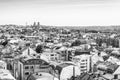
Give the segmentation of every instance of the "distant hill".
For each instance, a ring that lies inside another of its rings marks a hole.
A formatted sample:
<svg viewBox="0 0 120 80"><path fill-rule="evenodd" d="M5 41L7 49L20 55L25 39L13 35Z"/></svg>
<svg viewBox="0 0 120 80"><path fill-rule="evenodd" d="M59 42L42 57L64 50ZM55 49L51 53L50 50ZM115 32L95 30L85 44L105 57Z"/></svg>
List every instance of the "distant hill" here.
<svg viewBox="0 0 120 80"><path fill-rule="evenodd" d="M102 31L107 30L109 30L120 31L120 25L116 25L106 26L51 26L47 25L49 26L45 25L41 25L42 27L47 28L59 28L57 29L62 28L75 29L82 30L86 30L84 29L91 30L95 30L99 31L104 30ZM18 26L25 27L27 26L17 25L10 24L8 25L0 25L0 26L5 27L10 27L8 26L12 27L10 26L16 27L20 27ZM30 24L30 26L31 26L31 25Z"/></svg>

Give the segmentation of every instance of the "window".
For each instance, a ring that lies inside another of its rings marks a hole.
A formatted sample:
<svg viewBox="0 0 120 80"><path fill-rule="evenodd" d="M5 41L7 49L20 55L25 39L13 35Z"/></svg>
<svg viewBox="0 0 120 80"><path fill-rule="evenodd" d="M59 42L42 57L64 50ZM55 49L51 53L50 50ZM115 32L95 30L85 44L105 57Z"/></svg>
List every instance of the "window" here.
<svg viewBox="0 0 120 80"><path fill-rule="evenodd" d="M81 66L81 68L86 68L86 66Z"/></svg>
<svg viewBox="0 0 120 80"><path fill-rule="evenodd" d="M86 60L80 60L83 62L88 61Z"/></svg>
<svg viewBox="0 0 120 80"><path fill-rule="evenodd" d="M54 54L51 54L51 56L54 56Z"/></svg>
<svg viewBox="0 0 120 80"><path fill-rule="evenodd" d="M57 56L57 54L54 55Z"/></svg>
<svg viewBox="0 0 120 80"><path fill-rule="evenodd" d="M30 66L30 69L33 69L33 66Z"/></svg>
<svg viewBox="0 0 120 80"><path fill-rule="evenodd" d="M25 75L29 75L29 72L25 72Z"/></svg>
<svg viewBox="0 0 120 80"><path fill-rule="evenodd" d="M52 60L54 60L54 57L49 58Z"/></svg>
<svg viewBox="0 0 120 80"><path fill-rule="evenodd" d="M25 69L29 69L29 66L25 66Z"/></svg>
<svg viewBox="0 0 120 80"><path fill-rule="evenodd" d="M81 65L87 65L87 63L81 63Z"/></svg>
<svg viewBox="0 0 120 80"><path fill-rule="evenodd" d="M114 79L118 79L118 75L114 75Z"/></svg>

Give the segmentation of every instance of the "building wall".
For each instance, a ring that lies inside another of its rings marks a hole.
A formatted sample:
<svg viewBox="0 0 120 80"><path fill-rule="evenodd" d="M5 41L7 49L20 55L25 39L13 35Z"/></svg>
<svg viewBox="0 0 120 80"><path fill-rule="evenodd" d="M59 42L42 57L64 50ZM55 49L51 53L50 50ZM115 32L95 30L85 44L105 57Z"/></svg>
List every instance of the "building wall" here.
<svg viewBox="0 0 120 80"><path fill-rule="evenodd" d="M19 80L24 80L23 77L24 77L23 74L23 65L19 60L18 63L18 72Z"/></svg>
<svg viewBox="0 0 120 80"><path fill-rule="evenodd" d="M73 62L75 62L79 67L80 68L81 74L82 72L89 72L91 67L91 64L90 64L91 60L90 59L91 58L90 55L80 56L79 58L76 58L77 59L77 61L75 61L73 60ZM87 56L86 58L85 56ZM75 57L74 58L75 58Z"/></svg>
<svg viewBox="0 0 120 80"><path fill-rule="evenodd" d="M40 64L35 65L33 64L29 65L24 65L23 67L23 71L24 79L27 79L28 76L33 73L38 72L49 72L50 70L50 68L43 68L45 69L40 68ZM28 67L28 69L24 68L27 67Z"/></svg>

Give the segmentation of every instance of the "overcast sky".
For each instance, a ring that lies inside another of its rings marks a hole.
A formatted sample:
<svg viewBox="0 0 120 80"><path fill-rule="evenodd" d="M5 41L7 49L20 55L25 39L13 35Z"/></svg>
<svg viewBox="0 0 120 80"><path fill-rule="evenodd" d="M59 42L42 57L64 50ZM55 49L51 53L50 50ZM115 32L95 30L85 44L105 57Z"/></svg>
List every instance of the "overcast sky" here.
<svg viewBox="0 0 120 80"><path fill-rule="evenodd" d="M0 0L0 24L18 24L25 25L27 21L28 24L33 24L34 21L38 21L43 25L55 25L62 26L60 25L67 26L74 26L72 25L79 26L84 26L101 25L120 25L120 0Z"/></svg>

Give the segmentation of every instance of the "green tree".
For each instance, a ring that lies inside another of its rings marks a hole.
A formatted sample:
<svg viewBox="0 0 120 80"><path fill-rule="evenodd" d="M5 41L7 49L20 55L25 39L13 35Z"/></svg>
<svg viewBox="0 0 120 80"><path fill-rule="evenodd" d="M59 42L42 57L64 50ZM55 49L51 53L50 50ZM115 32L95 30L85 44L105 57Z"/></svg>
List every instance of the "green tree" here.
<svg viewBox="0 0 120 80"><path fill-rule="evenodd" d="M38 45L36 48L36 52L38 53L42 53L43 51L43 46L42 45Z"/></svg>

